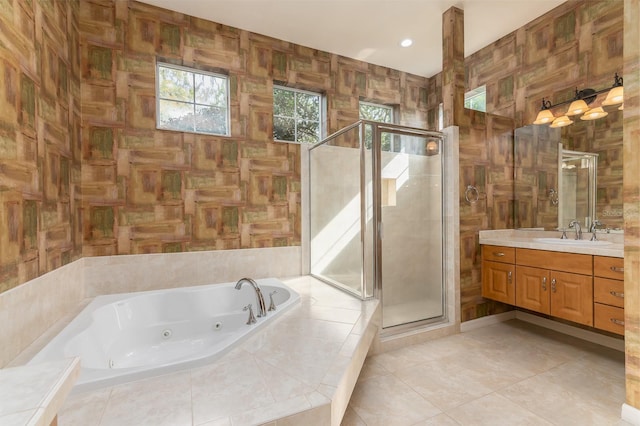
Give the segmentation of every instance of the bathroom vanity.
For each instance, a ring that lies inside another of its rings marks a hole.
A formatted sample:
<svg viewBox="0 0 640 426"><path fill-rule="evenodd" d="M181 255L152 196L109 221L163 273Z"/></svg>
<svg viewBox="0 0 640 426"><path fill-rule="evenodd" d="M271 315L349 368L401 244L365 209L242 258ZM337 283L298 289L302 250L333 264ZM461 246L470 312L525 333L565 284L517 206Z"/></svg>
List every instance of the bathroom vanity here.
<svg viewBox="0 0 640 426"><path fill-rule="evenodd" d="M504 230L499 231L480 231L480 241L482 248L482 296L531 311L620 335L624 335L624 273L623 244L621 235L607 235L609 241L589 242L590 233L584 235L585 240L560 240L558 232Z"/></svg>

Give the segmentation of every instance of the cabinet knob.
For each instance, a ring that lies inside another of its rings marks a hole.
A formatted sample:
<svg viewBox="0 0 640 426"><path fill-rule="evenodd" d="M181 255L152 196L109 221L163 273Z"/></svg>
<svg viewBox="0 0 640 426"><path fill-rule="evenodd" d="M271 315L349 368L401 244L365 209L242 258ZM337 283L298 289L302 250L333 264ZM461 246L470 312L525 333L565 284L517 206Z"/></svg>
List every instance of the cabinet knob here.
<svg viewBox="0 0 640 426"><path fill-rule="evenodd" d="M504 257L505 255L505 253L501 252L493 252L493 255L497 257Z"/></svg>
<svg viewBox="0 0 640 426"><path fill-rule="evenodd" d="M508 274L508 283L511 284L512 282L512 271L509 271Z"/></svg>
<svg viewBox="0 0 640 426"><path fill-rule="evenodd" d="M624 267L618 267L612 266L611 265L610 270L614 272L618 272L623 273L624 271Z"/></svg>
<svg viewBox="0 0 640 426"><path fill-rule="evenodd" d="M610 295L620 298L624 298L624 294L623 292L609 291Z"/></svg>
<svg viewBox="0 0 640 426"><path fill-rule="evenodd" d="M624 326L625 324L625 322L624 321L613 318L610 318L610 321L615 324L618 325Z"/></svg>
<svg viewBox="0 0 640 426"><path fill-rule="evenodd" d="M554 293L556 293L556 280L554 277L551 281L551 291Z"/></svg>
<svg viewBox="0 0 640 426"><path fill-rule="evenodd" d="M547 287L546 285L547 281L547 277L543 277L542 280L542 287L543 291L546 291Z"/></svg>

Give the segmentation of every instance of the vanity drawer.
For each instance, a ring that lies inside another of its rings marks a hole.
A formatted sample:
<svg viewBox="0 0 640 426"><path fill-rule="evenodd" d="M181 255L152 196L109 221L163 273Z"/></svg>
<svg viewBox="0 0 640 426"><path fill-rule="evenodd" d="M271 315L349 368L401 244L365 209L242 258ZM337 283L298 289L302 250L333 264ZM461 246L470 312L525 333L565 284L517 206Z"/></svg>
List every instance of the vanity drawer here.
<svg viewBox="0 0 640 426"><path fill-rule="evenodd" d="M542 268L558 271L587 275L592 275L592 256L590 255L559 252L531 249L526 249L518 248L516 251L516 263L519 265Z"/></svg>
<svg viewBox="0 0 640 426"><path fill-rule="evenodd" d="M624 309L605 305L598 303L594 303L594 326L599 329L622 335L624 335Z"/></svg>
<svg viewBox="0 0 640 426"><path fill-rule="evenodd" d="M594 276L623 280L624 278L624 259L615 257L594 256Z"/></svg>
<svg viewBox="0 0 640 426"><path fill-rule="evenodd" d="M507 263L515 263L515 248L511 247L498 246L488 245L482 245L482 260L486 260Z"/></svg>
<svg viewBox="0 0 640 426"><path fill-rule="evenodd" d="M615 280L598 277L594 277L594 301L596 302L623 308L624 306L624 282L619 280Z"/></svg>

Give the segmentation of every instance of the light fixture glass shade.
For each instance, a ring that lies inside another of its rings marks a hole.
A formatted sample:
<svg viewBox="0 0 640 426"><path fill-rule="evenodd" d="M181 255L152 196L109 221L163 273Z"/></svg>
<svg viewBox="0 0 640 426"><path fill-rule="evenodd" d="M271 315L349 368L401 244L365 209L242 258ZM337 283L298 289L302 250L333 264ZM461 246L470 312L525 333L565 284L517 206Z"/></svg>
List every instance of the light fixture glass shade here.
<svg viewBox="0 0 640 426"><path fill-rule="evenodd" d="M550 126L550 127L555 128L564 127L569 125L573 123L573 121L569 119L569 117L565 115L560 117L556 118Z"/></svg>
<svg viewBox="0 0 640 426"><path fill-rule="evenodd" d="M620 111L624 110L624 104L621 104L619 108L618 106L618 110L622 110Z"/></svg>
<svg viewBox="0 0 640 426"><path fill-rule="evenodd" d="M580 117L581 120L595 120L604 117L608 115L608 112L605 112L602 107L598 107L590 110L584 113L585 114Z"/></svg>
<svg viewBox="0 0 640 426"><path fill-rule="evenodd" d="M546 109L539 111L535 121L534 120L533 124L548 124L552 122L555 118L550 110Z"/></svg>
<svg viewBox="0 0 640 426"><path fill-rule="evenodd" d="M602 103L603 106L607 106L620 104L624 101L623 88L622 86L618 86L611 89L607 95L606 99Z"/></svg>
<svg viewBox="0 0 640 426"><path fill-rule="evenodd" d="M588 106L584 100L574 100L570 105L568 110L565 115L568 116L572 116L581 114L588 110Z"/></svg>

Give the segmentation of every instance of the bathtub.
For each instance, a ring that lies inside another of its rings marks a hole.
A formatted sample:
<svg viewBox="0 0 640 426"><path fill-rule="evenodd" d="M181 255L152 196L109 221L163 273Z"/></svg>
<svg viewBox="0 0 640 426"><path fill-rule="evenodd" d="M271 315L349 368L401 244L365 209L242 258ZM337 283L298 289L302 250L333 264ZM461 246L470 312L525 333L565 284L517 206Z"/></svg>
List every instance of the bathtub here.
<svg viewBox="0 0 640 426"><path fill-rule="evenodd" d="M98 296L83 310L28 363L32 364L75 356L81 359L81 372L73 391L90 390L210 363L296 304L300 298L297 293L278 280L272 278L257 280L268 309L270 304L269 295L275 291L272 297L277 309L247 326L248 312L242 309L251 303L256 316L256 294L251 285L245 283L239 291L234 288L236 282L153 291Z"/></svg>

